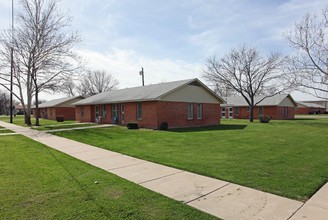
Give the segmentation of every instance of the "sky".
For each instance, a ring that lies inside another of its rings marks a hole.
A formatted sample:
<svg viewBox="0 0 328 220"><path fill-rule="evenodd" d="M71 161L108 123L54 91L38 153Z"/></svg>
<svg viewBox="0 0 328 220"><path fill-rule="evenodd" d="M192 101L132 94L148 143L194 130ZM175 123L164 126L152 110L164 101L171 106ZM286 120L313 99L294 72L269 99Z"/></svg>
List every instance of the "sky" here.
<svg viewBox="0 0 328 220"><path fill-rule="evenodd" d="M295 22L299 21L306 13L320 12L328 2L324 0L204 0L111 0L60 0L61 11L67 11L72 18L72 27L80 33L83 41L75 50L86 60L87 67L93 70L104 70L111 73L120 82L119 88L140 86L142 82L139 72L143 66L145 75L145 85L149 84L194 78L198 78L204 82L202 71L208 57L213 56L221 57L228 53L231 49L244 44L260 49L264 55L274 52L279 52L286 56L292 52L283 35L294 28ZM2 29L10 26L11 10L11 0L0 0L0 24ZM313 97L297 92L292 92L294 99L301 100L309 100ZM55 97L48 94L40 94L41 98ZM18 0L14 0L16 5Z"/></svg>

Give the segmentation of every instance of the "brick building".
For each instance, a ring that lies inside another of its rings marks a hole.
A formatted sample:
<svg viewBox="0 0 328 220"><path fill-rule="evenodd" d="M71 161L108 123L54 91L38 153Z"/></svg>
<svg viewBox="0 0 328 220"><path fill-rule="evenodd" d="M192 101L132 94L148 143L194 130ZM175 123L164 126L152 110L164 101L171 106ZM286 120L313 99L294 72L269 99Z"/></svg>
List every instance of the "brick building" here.
<svg viewBox="0 0 328 220"><path fill-rule="evenodd" d="M327 111L326 110L325 106L320 105L315 103L297 102L297 107L295 109L295 114L322 114Z"/></svg>
<svg viewBox="0 0 328 220"><path fill-rule="evenodd" d="M255 97L255 102L259 102L262 98L263 100L258 104L254 108L254 119L260 118L258 117L263 115L267 116L271 116L273 120L294 119L296 103L293 99L289 94L277 94L277 95L263 99L264 98L264 96L259 96ZM250 119L250 108L247 103L243 97L226 97L226 104L221 105L221 118L240 119Z"/></svg>
<svg viewBox="0 0 328 220"><path fill-rule="evenodd" d="M186 127L201 126L216 125L220 124L220 104L224 102L223 99L218 96L210 89L197 79L191 79L178 81L144 86L117 90L101 93L90 97L75 103L76 108L76 120L82 122L114 123L124 125L129 122L138 122L139 127L145 127L158 129L162 122L167 122L170 128L177 127Z"/></svg>
<svg viewBox="0 0 328 220"><path fill-rule="evenodd" d="M39 118L41 118L55 120L57 116L63 116L65 120L75 120L75 107L71 104L84 99L81 95L76 97L70 97L52 100L41 104L39 104L39 110L38 108ZM35 106L33 109L33 116L36 117L36 116Z"/></svg>

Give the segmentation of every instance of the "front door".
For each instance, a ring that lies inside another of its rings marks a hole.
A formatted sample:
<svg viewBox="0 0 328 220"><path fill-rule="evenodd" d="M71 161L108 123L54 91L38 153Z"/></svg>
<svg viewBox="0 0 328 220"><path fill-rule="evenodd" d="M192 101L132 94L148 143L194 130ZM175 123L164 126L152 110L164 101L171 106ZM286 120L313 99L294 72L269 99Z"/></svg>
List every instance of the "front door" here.
<svg viewBox="0 0 328 220"><path fill-rule="evenodd" d="M121 124L124 125L124 104L121 104Z"/></svg>
<svg viewBox="0 0 328 220"><path fill-rule="evenodd" d="M98 123L99 123L99 109L97 104L95 107L95 122Z"/></svg>
<svg viewBox="0 0 328 220"><path fill-rule="evenodd" d="M233 108L231 106L229 109L229 119L232 119L233 117Z"/></svg>

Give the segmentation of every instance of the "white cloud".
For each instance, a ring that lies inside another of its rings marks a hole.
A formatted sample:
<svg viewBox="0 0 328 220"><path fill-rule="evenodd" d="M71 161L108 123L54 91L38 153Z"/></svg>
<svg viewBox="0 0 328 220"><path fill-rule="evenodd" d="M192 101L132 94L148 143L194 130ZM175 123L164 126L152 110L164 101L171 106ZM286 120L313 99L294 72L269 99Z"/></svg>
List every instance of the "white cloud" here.
<svg viewBox="0 0 328 220"><path fill-rule="evenodd" d="M203 64L195 63L190 63L180 60L163 59L159 60L148 57L141 56L132 50L125 50L114 48L111 52L107 52L103 54L98 52L86 50L80 50L78 53L88 61L88 67L93 70L105 70L113 74L120 82L120 88L132 87L141 85L141 78L139 74L142 66L144 68L145 76L145 84L153 84L163 82L185 79L192 78L201 78L201 69Z"/></svg>

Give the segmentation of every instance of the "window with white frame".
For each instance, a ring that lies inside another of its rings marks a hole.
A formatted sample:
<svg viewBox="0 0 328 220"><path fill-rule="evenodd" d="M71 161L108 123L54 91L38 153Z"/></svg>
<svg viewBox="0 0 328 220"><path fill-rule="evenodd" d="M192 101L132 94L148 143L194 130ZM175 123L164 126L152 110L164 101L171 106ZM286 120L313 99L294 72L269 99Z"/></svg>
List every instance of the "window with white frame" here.
<svg viewBox="0 0 328 220"><path fill-rule="evenodd" d="M248 112L250 112L250 107L248 105L246 108L247 113Z"/></svg>
<svg viewBox="0 0 328 220"><path fill-rule="evenodd" d="M261 106L258 107L259 116L263 116L263 107Z"/></svg>
<svg viewBox="0 0 328 220"><path fill-rule="evenodd" d="M104 105L100 105L100 115L102 118L106 118L106 106Z"/></svg>
<svg viewBox="0 0 328 220"><path fill-rule="evenodd" d="M139 102L137 104L137 120L142 120L142 104L143 103Z"/></svg>
<svg viewBox="0 0 328 220"><path fill-rule="evenodd" d="M226 108L221 108L221 117L224 118L226 117Z"/></svg>
<svg viewBox="0 0 328 220"><path fill-rule="evenodd" d="M202 105L202 103L198 103L197 106L197 119L202 119L203 110Z"/></svg>
<svg viewBox="0 0 328 220"><path fill-rule="evenodd" d="M193 119L193 103L188 103L188 119L191 120Z"/></svg>
<svg viewBox="0 0 328 220"><path fill-rule="evenodd" d="M112 104L112 117L113 119L118 117L118 104Z"/></svg>

